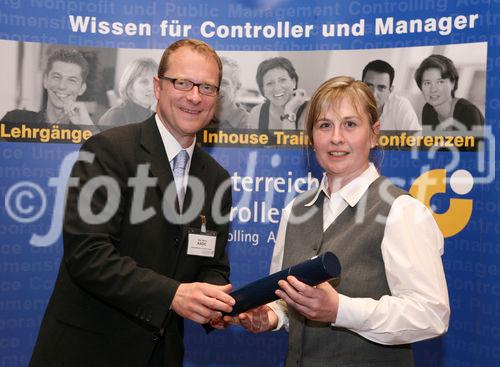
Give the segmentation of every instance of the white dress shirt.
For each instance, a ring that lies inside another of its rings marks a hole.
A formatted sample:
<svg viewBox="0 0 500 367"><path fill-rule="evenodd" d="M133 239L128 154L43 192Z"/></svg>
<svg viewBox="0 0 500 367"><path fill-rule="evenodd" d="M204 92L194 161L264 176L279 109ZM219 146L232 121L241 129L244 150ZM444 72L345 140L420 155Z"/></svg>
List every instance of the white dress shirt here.
<svg viewBox="0 0 500 367"><path fill-rule="evenodd" d="M189 158L186 165L183 182L184 191L186 191L189 174L189 171L193 154L194 149L196 142L196 137L192 143L188 148L183 148L175 138L168 130L164 125L157 114L155 114L155 118L157 126L159 130L162 141L166 151L168 160L170 164L172 171L174 167L174 159L181 150L184 149L187 151Z"/></svg>
<svg viewBox="0 0 500 367"><path fill-rule="evenodd" d="M421 131L422 127L419 122L417 115L410 101L404 97L400 96L393 92L392 92L384 105L382 113L380 117L380 130L398 130Z"/></svg>
<svg viewBox="0 0 500 367"><path fill-rule="evenodd" d="M381 247L386 275L391 294L383 296L378 300L370 298L351 298L339 293L339 305L336 322L331 325L346 328L370 340L383 344L404 344L435 337L444 333L448 327L450 312L447 287L441 259L444 249L443 237L430 211L419 201L408 195L402 195L395 199L388 215ZM332 195L328 194L326 175L319 186L326 196L323 208L323 230L327 229L346 207L356 205L371 183L380 176L375 168L371 163L369 168L357 178ZM281 270L288 219L294 200L283 211L272 259L270 273ZM284 327L288 329L288 320L286 306L281 300L268 305L277 313L279 321L277 329ZM312 205L319 195L306 205ZM418 258L418 267L415 263Z"/></svg>

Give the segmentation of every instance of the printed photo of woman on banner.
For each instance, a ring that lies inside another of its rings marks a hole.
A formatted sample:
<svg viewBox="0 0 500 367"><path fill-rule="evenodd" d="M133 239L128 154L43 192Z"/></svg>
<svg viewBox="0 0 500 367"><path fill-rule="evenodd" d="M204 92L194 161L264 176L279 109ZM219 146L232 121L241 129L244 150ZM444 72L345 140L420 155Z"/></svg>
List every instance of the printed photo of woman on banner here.
<svg viewBox="0 0 500 367"><path fill-rule="evenodd" d="M103 114L99 120L98 125L111 126L118 126L130 123L143 121L153 114L156 104L153 89L153 77L157 75L158 67L157 62L149 58L141 58L131 61L125 68L119 82L119 96L112 90L107 91L107 94L111 108Z"/></svg>
<svg viewBox="0 0 500 367"><path fill-rule="evenodd" d="M426 103L422 110L422 122L425 128L432 130L453 130L464 131L471 130L475 127L481 128L484 124L484 117L480 110L473 104L464 98L459 98L455 96L456 91L459 85L459 74L452 60L442 55L434 54L424 59L415 72L415 80L425 99Z"/></svg>

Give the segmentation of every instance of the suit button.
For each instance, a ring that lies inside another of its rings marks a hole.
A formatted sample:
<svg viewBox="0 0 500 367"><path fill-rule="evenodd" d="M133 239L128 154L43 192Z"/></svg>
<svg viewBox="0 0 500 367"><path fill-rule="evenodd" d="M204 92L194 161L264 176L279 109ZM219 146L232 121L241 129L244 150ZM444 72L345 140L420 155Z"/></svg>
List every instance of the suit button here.
<svg viewBox="0 0 500 367"><path fill-rule="evenodd" d="M151 312L150 314L149 312L146 316L145 320L146 322L150 322L152 318Z"/></svg>
<svg viewBox="0 0 500 367"><path fill-rule="evenodd" d="M179 247L180 239L177 237L176 236L174 240L175 242L175 246L178 247Z"/></svg>
<svg viewBox="0 0 500 367"><path fill-rule="evenodd" d="M144 312L140 315L140 319L143 320L146 318L146 314Z"/></svg>
<svg viewBox="0 0 500 367"><path fill-rule="evenodd" d="M159 335L157 332L154 332L152 335L152 340L156 342L157 341L158 341L160 336Z"/></svg>

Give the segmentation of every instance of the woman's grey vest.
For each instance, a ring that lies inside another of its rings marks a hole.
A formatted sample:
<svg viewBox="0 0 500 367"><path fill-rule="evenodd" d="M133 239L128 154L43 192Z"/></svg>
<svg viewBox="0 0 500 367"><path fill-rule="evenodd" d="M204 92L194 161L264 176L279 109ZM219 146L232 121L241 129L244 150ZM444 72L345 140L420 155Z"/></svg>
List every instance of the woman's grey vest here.
<svg viewBox="0 0 500 367"><path fill-rule="evenodd" d="M320 194L314 205L307 207L303 205L313 200L315 190L300 195L295 201L287 227L282 268L287 267L326 251L331 251L337 255L342 267L341 279L335 287L338 292L350 297L366 297L377 299L390 293L386 279L381 250L381 245L385 227L385 221L395 198L408 193L396 187L387 178L381 177L372 183L355 207L348 206L323 233L323 209L324 193ZM289 347L285 366L321 367L326 366L413 366L413 359L410 345L387 346L372 342L346 329L308 320L290 308Z"/></svg>

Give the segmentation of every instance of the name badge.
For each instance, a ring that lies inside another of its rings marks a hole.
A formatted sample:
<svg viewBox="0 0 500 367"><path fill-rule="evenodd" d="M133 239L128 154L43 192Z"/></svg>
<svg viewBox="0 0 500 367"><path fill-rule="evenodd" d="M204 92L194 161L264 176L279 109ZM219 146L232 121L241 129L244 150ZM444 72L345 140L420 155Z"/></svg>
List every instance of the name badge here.
<svg viewBox="0 0 500 367"><path fill-rule="evenodd" d="M187 254L191 255L207 257L214 257L216 244L217 232L215 231L202 231L195 228L188 228L188 239Z"/></svg>

